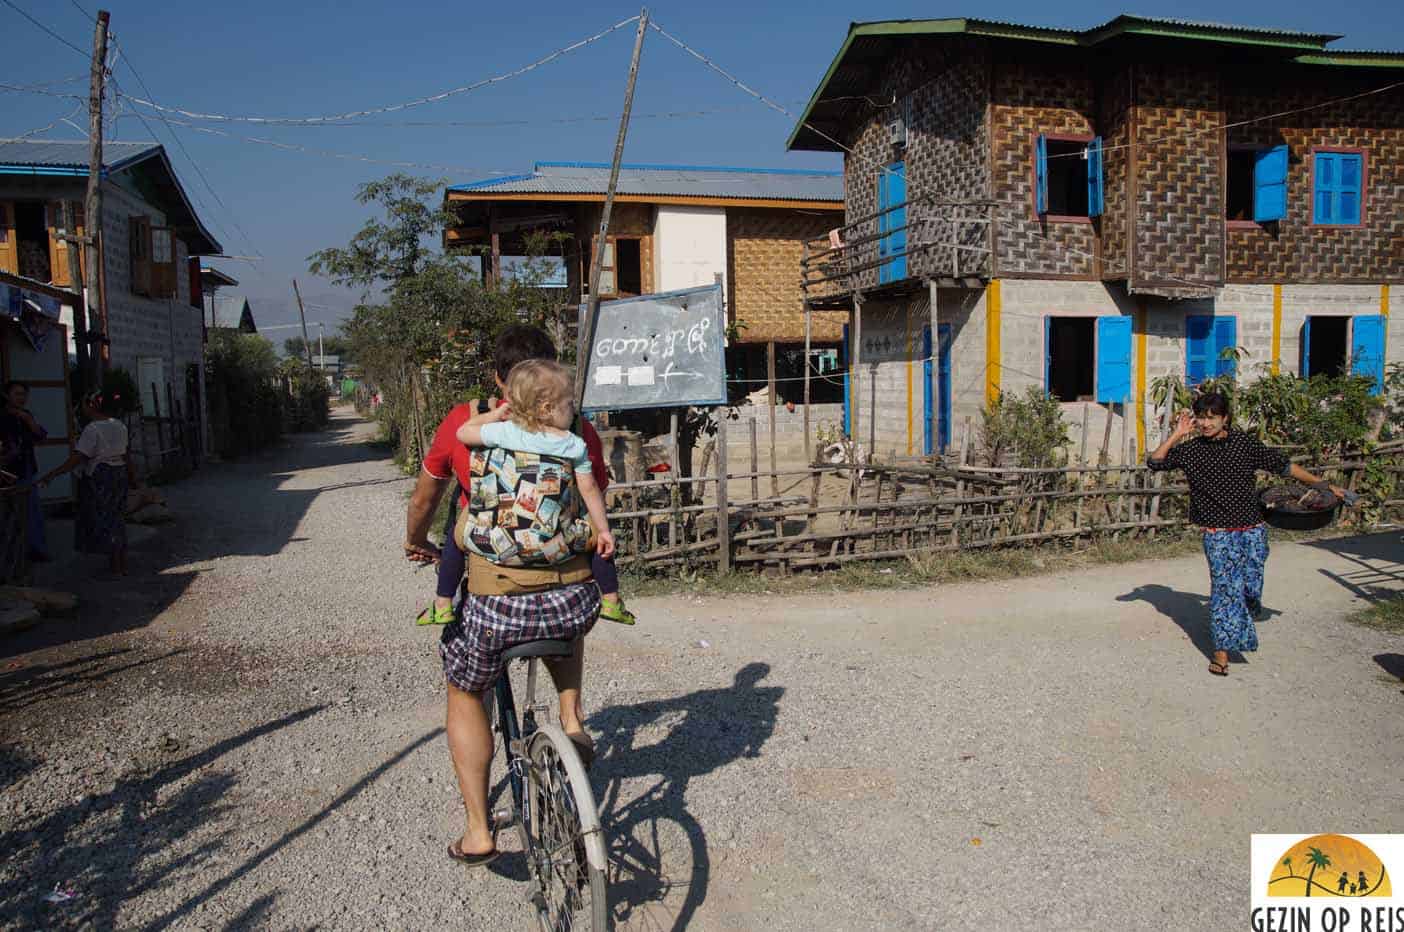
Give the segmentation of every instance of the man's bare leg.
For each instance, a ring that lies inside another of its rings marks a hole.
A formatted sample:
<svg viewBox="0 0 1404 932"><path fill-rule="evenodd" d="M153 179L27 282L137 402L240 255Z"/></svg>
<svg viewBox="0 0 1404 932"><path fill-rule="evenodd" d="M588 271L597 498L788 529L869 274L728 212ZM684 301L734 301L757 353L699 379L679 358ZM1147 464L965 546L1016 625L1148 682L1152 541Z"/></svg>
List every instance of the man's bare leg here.
<svg viewBox="0 0 1404 932"><path fill-rule="evenodd" d="M574 640L574 653L568 658L543 658L559 696L560 722L562 729L568 734L579 734L584 732L583 720L584 716L581 698L581 689L583 677L583 660L585 639L582 635Z"/></svg>
<svg viewBox="0 0 1404 932"><path fill-rule="evenodd" d="M493 850L494 844L488 814L489 773L493 749L492 735L482 695L466 692L448 684L446 729L449 746L465 809L467 828L459 843L463 854L484 854Z"/></svg>

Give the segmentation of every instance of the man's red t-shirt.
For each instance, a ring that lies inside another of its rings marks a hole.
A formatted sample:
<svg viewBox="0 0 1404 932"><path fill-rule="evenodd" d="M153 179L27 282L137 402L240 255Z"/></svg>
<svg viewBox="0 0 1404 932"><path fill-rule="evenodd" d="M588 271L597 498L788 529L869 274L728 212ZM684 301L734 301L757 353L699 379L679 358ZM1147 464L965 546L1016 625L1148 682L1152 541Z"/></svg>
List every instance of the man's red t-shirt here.
<svg viewBox="0 0 1404 932"><path fill-rule="evenodd" d="M436 479L456 477L461 487L460 506L467 504L466 490L470 489L470 450L455 437L459 428L476 414L477 402L456 405L438 426L429 450L423 461L423 470ZM596 431L588 421L584 421L582 435L592 467L592 473L602 492L609 486L609 474L603 458L602 443Z"/></svg>

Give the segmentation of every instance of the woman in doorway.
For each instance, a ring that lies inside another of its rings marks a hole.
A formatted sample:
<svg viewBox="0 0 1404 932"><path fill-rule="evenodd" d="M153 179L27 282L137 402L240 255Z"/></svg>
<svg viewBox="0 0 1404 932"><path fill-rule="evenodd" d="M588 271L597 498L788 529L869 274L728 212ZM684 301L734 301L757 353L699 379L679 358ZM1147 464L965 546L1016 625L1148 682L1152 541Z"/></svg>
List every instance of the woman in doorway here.
<svg viewBox="0 0 1404 932"><path fill-rule="evenodd" d="M6 452L5 468L13 474L20 485L28 484L39 473L34 445L47 439L47 433L27 408L31 388L25 382L11 380L4 385L5 410L0 415L0 433ZM28 498L27 514L28 554L31 562L46 562L50 559L47 547L43 514L38 491L31 491Z"/></svg>
<svg viewBox="0 0 1404 932"><path fill-rule="evenodd" d="M128 452L128 430L116 415L121 411L123 399L120 395L95 393L85 400L85 409L90 421L80 435L68 459L43 477L39 483L44 486L53 479L76 469L80 470L77 519L75 524L76 550L82 553L101 553L109 556L109 569L115 577L127 574L127 540L124 519L128 489L139 485Z"/></svg>
<svg viewBox="0 0 1404 932"><path fill-rule="evenodd" d="M1153 471L1184 470L1190 490L1190 521L1203 529L1203 544L1211 574L1210 621L1213 655L1208 671L1219 676L1228 676L1229 653L1255 651L1258 646L1255 623L1261 613L1265 562L1269 552L1267 532L1259 507L1256 489L1256 472L1262 471L1290 478L1344 498L1345 492L1290 462L1284 453L1270 448L1245 432L1233 428L1229 399L1220 393L1205 393L1194 400L1191 413L1181 413L1170 436L1148 458L1147 466Z"/></svg>

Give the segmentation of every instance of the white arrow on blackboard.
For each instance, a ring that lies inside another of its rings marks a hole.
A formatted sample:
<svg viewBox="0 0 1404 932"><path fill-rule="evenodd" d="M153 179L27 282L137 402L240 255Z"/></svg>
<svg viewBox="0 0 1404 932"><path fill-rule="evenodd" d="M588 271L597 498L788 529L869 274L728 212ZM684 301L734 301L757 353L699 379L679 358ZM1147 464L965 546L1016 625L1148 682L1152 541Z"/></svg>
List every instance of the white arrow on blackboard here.
<svg viewBox="0 0 1404 932"><path fill-rule="evenodd" d="M669 362L667 369L660 375L666 385L669 379L676 377L702 378L703 374L694 372L680 371L674 371L675 363Z"/></svg>

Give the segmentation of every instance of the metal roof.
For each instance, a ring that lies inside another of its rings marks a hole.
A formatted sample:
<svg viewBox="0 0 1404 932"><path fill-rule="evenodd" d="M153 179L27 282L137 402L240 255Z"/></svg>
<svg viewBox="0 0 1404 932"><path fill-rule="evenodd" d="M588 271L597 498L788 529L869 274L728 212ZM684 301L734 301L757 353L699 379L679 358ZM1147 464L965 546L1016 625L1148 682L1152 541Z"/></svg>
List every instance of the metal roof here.
<svg viewBox="0 0 1404 932"><path fill-rule="evenodd" d="M85 140L72 140L0 139L0 169L64 169L61 174L87 174L89 167L89 143ZM105 167L108 171L117 170L158 152L161 147L147 143L105 141L103 145Z"/></svg>
<svg viewBox="0 0 1404 932"><path fill-rule="evenodd" d="M179 232L192 255L220 254L222 247L201 221L182 186L163 146L144 143L104 141L104 171L109 176L116 172L131 172L149 202L156 195L170 225ZM84 140L58 140L0 139L0 175L38 175L80 177L88 175L89 143Z"/></svg>
<svg viewBox="0 0 1404 932"><path fill-rule="evenodd" d="M876 92L883 66L893 54L893 41L961 35L1066 47L1070 50L1113 47L1128 40L1199 42L1253 49L1259 55L1295 64L1384 68L1404 67L1404 53L1341 54L1325 48L1340 35L1125 15L1083 31L969 18L878 21L851 24L847 36L788 140L790 150L839 151L841 147L833 141L866 112L861 99Z"/></svg>
<svg viewBox="0 0 1404 932"><path fill-rule="evenodd" d="M643 164L626 164L621 165L617 193L634 196L685 197L758 200L831 201L837 206L843 203L843 172L802 169L760 169L731 167ZM605 163L571 162L537 162L530 174L502 177L452 186L447 190L478 195L503 194L576 194L605 195L611 166Z"/></svg>

